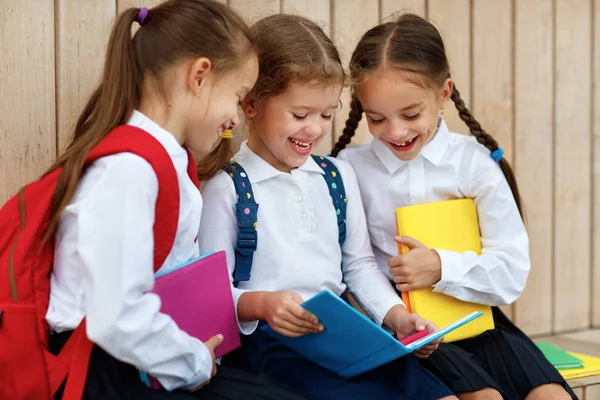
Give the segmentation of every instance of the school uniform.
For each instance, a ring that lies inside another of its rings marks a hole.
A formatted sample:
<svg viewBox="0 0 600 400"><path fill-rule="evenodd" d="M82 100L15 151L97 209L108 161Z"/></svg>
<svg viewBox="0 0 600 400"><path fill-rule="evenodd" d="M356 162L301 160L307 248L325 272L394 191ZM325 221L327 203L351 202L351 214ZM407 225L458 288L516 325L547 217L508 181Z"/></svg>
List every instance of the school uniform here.
<svg viewBox="0 0 600 400"><path fill-rule="evenodd" d="M52 331L50 346L56 354L85 315L87 323L87 335L94 343L84 398L95 399L162 399L191 397L186 391L154 391L146 387L140 379L139 369L157 378L166 390L195 388L210 378L213 365L211 352L203 343L180 330L170 317L159 312L160 298L149 292L154 284L153 261L153 228L158 187L158 181L151 165L142 158L130 153L121 153L99 159L85 170L73 199L62 214L56 238L54 268L51 277L50 301L46 319ZM202 209L202 199L198 189L188 175L188 154L171 134L139 112L134 111L128 124L145 130L162 144L170 157L176 170L180 194L179 220L173 246L161 269L170 268L199 255L197 237ZM204 389L196 393L201 398L223 398ZM248 399L242 394L231 398Z"/></svg>
<svg viewBox="0 0 600 400"><path fill-rule="evenodd" d="M304 164L288 173L277 170L256 154L244 142L234 159L245 171L250 182L258 208L257 221L258 248L254 253L250 280L239 283L233 290L235 305L242 293L249 291L294 291L307 300L326 288L339 296L348 288L372 319L380 325L389 310L402 302L376 264L371 248L362 204L355 176L348 164L332 159L342 176L347 198L346 225L346 238L341 249L336 214L328 188L323 177L323 170L310 156ZM265 321L239 322L243 342L242 355L236 361L243 364L253 372L265 372L312 399L345 400L372 398L383 399L437 399L451 393L439 380L419 365L414 357L408 356L356 379L346 380L334 373L304 358L256 327ZM232 274L235 266L235 244L238 231L235 210L237 196L231 176L224 172L203 185L204 210L200 232L215 232L211 235L201 234L199 242L202 252L224 249L228 253L228 268Z"/></svg>
<svg viewBox="0 0 600 400"><path fill-rule="evenodd" d="M513 303L523 291L530 268L527 233L508 184L499 166L490 156L490 152L472 137L449 132L442 118L436 135L415 158L409 161L401 161L381 142L373 138L366 143L349 147L341 152L337 158L350 162L356 173L365 209L371 241L380 268L391 279L387 262L390 257L397 255L396 228L393 212L399 207L459 198L474 198L477 208L483 250L481 256L471 252L460 253L436 248L440 256L442 269L441 280L434 286L434 290L466 301L494 306L493 313L496 328L475 338L451 343L442 343L437 351L423 363L456 393L476 391L488 387L494 387L510 400L524 398L534 387L548 383L558 383L564 386L572 396L576 398L560 375L544 357L531 340L508 320L496 306Z"/></svg>

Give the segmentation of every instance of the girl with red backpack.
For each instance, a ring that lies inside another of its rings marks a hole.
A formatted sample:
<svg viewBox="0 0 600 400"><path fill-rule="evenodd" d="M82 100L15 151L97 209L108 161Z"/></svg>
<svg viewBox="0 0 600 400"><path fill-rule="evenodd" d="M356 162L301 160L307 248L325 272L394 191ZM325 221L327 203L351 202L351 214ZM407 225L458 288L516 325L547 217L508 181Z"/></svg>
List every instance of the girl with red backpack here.
<svg viewBox="0 0 600 400"><path fill-rule="evenodd" d="M213 0L170 0L152 9L128 9L119 16L111 32L103 76L76 123L73 141L40 180L28 185L0 210L0 219L7 228L0 234L0 261L3 266L0 281L10 283L0 290L0 349L0 398L19 399L79 398L94 399L183 399L192 397L207 399L299 399L282 386L274 386L265 378L223 368L216 374L214 350L223 339L219 334L204 343L182 332L171 318L160 312L160 299L151 292L155 270L171 267L198 256L197 236L202 207L195 164L190 150L204 157L206 167L199 174L209 178L215 160L229 159L226 144L216 146L220 134L238 123L237 106L253 86L259 71L252 36L243 20L227 7ZM156 378L166 390L154 391L141 382L139 370ZM141 25L132 39L131 30L133 22Z"/></svg>

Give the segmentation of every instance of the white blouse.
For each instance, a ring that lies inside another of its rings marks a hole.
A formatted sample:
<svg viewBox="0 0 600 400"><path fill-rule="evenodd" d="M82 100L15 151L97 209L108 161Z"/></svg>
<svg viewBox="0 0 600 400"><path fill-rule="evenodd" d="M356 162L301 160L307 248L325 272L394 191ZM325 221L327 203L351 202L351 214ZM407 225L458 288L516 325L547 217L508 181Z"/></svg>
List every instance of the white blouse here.
<svg viewBox="0 0 600 400"><path fill-rule="evenodd" d="M79 184L75 197L62 213L56 241L54 267L51 277L50 303L46 318L53 332L69 331L77 327L85 314L88 337L112 356L154 376L169 390L180 387L192 389L210 378L212 370L212 355L203 343L180 330L170 317L159 312L160 300L156 294L148 293L154 286L153 259L153 228L158 187L158 180L151 165L142 158L131 153L122 153L101 158L88 167ZM127 124L146 130L164 146L172 160L178 177L180 194L180 213L175 242L162 268L169 268L198 256L197 236L202 208L202 197L187 173L188 155L171 134L136 110Z"/></svg>
<svg viewBox="0 0 600 400"><path fill-rule="evenodd" d="M363 144L348 147L339 154L338 158L350 162L356 173L364 204L371 240L379 266L389 276L388 258L397 255L395 210L399 207L459 198L474 198L477 207L482 243L482 255L471 252L461 253L438 249L442 264L442 278L433 289L465 301L491 305L511 304L519 297L524 288L530 268L527 233L509 186L499 166L490 156L490 152L472 137L449 132L443 119L436 136L425 146L417 157L409 161L401 161L379 140L373 139Z"/></svg>

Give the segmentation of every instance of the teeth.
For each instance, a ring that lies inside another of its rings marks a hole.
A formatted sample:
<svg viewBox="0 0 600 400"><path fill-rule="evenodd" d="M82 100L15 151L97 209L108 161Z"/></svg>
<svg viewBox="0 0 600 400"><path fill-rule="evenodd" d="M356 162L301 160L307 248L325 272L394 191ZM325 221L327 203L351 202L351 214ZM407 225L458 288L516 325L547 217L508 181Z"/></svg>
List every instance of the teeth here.
<svg viewBox="0 0 600 400"><path fill-rule="evenodd" d="M404 147L410 144L414 141L415 138L413 138L408 141L398 144L397 146Z"/></svg>
<svg viewBox="0 0 600 400"><path fill-rule="evenodd" d="M297 139L290 138L290 141L296 145L302 148L307 148L310 146L310 142L304 142L296 140Z"/></svg>

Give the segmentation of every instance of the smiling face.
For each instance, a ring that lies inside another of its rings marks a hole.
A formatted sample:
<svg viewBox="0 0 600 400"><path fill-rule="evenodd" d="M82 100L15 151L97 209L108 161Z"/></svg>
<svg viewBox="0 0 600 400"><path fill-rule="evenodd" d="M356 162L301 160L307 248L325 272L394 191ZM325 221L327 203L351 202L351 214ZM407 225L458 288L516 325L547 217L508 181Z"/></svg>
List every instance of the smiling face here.
<svg viewBox="0 0 600 400"><path fill-rule="evenodd" d="M287 172L304 164L316 144L326 135L331 132L333 115L337 108L342 89L342 83L330 84L292 82L282 93L267 99L262 102L252 99L244 104L244 110L247 117L251 118L249 139L248 144L253 151L274 167L282 171Z"/></svg>
<svg viewBox="0 0 600 400"><path fill-rule="evenodd" d="M252 54L240 67L221 74L209 73L205 78L203 86L191 103L187 116L187 121L185 134L187 146L201 155L209 153L220 139L219 135L224 131L238 124L238 105L251 89L257 79L258 71L258 64L256 56Z"/></svg>
<svg viewBox="0 0 600 400"><path fill-rule="evenodd" d="M452 89L452 80L448 78L440 88L427 88L418 84L405 72L399 69L387 68L366 76L359 86L357 93L363 107L371 134L387 146L399 160L407 161L416 157L422 149L433 137L437 131L440 109L450 96Z"/></svg>

